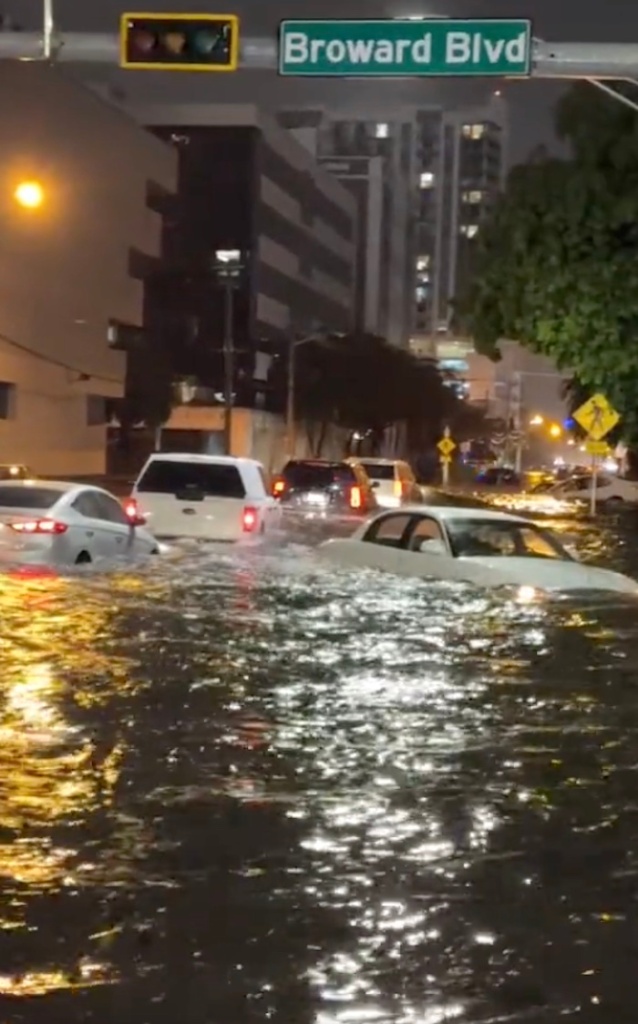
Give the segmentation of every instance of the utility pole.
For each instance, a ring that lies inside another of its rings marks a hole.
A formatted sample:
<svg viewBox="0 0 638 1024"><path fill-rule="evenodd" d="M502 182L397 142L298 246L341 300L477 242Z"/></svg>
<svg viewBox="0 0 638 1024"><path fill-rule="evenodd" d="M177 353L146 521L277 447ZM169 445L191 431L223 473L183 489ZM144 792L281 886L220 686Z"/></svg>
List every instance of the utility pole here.
<svg viewBox="0 0 638 1024"><path fill-rule="evenodd" d="M223 435L224 454L232 456L232 418L234 395L235 360L234 327L234 292L240 287L243 267L240 250L216 250L214 256L214 269L219 283L223 289L224 316L223 320L224 410Z"/></svg>

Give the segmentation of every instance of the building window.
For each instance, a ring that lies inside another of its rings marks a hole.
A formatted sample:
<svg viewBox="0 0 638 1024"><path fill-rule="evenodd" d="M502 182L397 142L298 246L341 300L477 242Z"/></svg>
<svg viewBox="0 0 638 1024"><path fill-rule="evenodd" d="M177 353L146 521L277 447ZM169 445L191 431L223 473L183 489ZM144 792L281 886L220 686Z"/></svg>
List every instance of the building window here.
<svg viewBox="0 0 638 1024"><path fill-rule="evenodd" d="M462 224L461 227L461 234L469 238L474 238L477 234L480 227L476 224Z"/></svg>
<svg viewBox="0 0 638 1024"><path fill-rule="evenodd" d="M16 387L13 383L5 382L0 382L0 420L5 420L12 419L15 415L15 403Z"/></svg>
<svg viewBox="0 0 638 1024"><path fill-rule="evenodd" d="M482 190L471 190L462 192L462 202L474 205L480 204L485 196Z"/></svg>
<svg viewBox="0 0 638 1024"><path fill-rule="evenodd" d="M478 140L482 139L486 131L486 124L464 124L462 130L463 137L473 140Z"/></svg>
<svg viewBox="0 0 638 1024"><path fill-rule="evenodd" d="M86 422L88 426L101 426L107 423L108 420L106 399L102 396L96 395L86 395Z"/></svg>
<svg viewBox="0 0 638 1024"><path fill-rule="evenodd" d="M420 272L424 271L428 269L430 265L430 258L429 254L422 254L417 257L416 266L417 271Z"/></svg>
<svg viewBox="0 0 638 1024"><path fill-rule="evenodd" d="M385 139L389 137L389 123L377 123L375 126L375 137L378 139Z"/></svg>
<svg viewBox="0 0 638 1024"><path fill-rule="evenodd" d="M433 172L422 172L420 175L420 189L431 189L434 185L434 176Z"/></svg>

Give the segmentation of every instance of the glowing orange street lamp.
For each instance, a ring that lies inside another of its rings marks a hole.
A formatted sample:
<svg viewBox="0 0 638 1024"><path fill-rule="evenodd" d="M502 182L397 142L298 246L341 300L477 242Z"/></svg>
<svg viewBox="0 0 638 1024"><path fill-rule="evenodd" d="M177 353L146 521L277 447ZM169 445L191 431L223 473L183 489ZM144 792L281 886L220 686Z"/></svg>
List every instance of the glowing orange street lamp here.
<svg viewBox="0 0 638 1024"><path fill-rule="evenodd" d="M14 192L14 200L21 206L26 209L37 209L44 203L44 190L38 181L24 181L18 184Z"/></svg>
<svg viewBox="0 0 638 1024"><path fill-rule="evenodd" d="M557 439L561 437L562 432L560 426L554 423L550 428L549 434L552 438Z"/></svg>

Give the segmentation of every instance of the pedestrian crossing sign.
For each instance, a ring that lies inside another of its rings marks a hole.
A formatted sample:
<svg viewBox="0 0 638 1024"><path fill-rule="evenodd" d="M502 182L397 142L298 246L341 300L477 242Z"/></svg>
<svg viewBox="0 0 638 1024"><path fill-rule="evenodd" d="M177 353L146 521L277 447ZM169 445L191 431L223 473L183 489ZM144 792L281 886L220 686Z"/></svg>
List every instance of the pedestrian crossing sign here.
<svg viewBox="0 0 638 1024"><path fill-rule="evenodd" d="M590 441L601 441L620 422L620 415L603 394L597 393L588 400L574 412L573 417L576 421L585 431Z"/></svg>

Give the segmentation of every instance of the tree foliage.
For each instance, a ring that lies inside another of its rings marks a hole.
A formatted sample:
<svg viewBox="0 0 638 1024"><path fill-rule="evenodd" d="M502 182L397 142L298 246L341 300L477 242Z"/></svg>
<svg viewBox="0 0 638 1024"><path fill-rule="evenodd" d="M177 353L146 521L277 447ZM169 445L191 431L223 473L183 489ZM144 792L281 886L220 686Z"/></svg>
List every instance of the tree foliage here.
<svg viewBox="0 0 638 1024"><path fill-rule="evenodd" d="M380 440L388 427L398 423L406 424L409 446L415 450L429 448L440 436L444 425L453 425L463 406L446 385L435 364L422 360L374 335L355 334L328 338L319 342L298 346L295 359L295 406L298 418L306 423L311 444L316 454L320 454L320 443L329 422L350 431L370 435ZM279 361L279 382L274 384L279 392L278 408L283 412L287 374L286 359Z"/></svg>
<svg viewBox="0 0 638 1024"><path fill-rule="evenodd" d="M555 110L558 134L571 145L571 156L563 161L539 152L531 162L512 170L505 192L484 229L479 246L476 276L469 293L460 299L459 307L480 351L495 358L500 339L515 340L552 358L561 369L569 369L587 394L600 389L621 412L626 433L634 439L638 438L638 116L629 108L584 84L569 91Z"/></svg>

